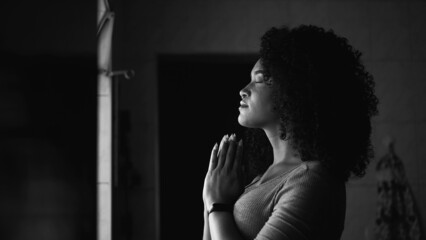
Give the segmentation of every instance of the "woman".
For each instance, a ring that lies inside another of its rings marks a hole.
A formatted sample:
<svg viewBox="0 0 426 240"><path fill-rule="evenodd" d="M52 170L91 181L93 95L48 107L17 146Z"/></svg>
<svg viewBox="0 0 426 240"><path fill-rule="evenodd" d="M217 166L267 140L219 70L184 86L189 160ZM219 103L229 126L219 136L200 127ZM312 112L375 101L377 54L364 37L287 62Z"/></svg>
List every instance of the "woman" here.
<svg viewBox="0 0 426 240"><path fill-rule="evenodd" d="M260 56L251 72L251 81L240 91L241 99L238 120L239 124L247 128L245 136L237 142L236 134L225 135L219 146L215 144L211 153L210 164L204 183L203 194L205 223L203 239L219 240L224 239L292 239L340 239L344 226L346 203L345 184L351 176L360 177L365 174L365 170L373 154L370 138L371 130L371 118L378 113L377 108L378 100L375 95L373 77L365 69L360 59L361 53L350 46L345 38L337 36L332 30L326 31L320 27L302 25L291 30L287 27L271 28L261 38Z"/></svg>

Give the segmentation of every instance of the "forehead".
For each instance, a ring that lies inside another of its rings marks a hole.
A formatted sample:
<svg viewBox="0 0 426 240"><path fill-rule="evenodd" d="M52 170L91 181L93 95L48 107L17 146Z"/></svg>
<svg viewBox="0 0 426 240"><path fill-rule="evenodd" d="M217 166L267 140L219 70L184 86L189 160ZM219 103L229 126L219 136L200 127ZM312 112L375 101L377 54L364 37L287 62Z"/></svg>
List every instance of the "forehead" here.
<svg viewBox="0 0 426 240"><path fill-rule="evenodd" d="M260 59L258 60L257 61L252 69L251 73L253 74L257 71L259 70L263 70L263 67L261 63L261 60Z"/></svg>

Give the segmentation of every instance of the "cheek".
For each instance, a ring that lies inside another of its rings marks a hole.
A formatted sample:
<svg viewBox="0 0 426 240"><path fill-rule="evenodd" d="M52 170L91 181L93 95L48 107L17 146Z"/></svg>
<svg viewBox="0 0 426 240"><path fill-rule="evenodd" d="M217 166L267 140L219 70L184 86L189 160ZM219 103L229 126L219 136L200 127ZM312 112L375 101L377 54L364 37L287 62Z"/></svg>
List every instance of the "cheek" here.
<svg viewBox="0 0 426 240"><path fill-rule="evenodd" d="M277 113L274 110L274 106L271 95L270 94L266 94L268 95L265 95L261 98L259 98L257 104L255 105L257 114L260 119L261 117L264 121L271 122L275 121L279 118Z"/></svg>
<svg viewBox="0 0 426 240"><path fill-rule="evenodd" d="M264 97L258 99L256 106L256 108L264 114L265 114L269 115L273 113L273 105L272 98L269 94L265 96L262 96Z"/></svg>

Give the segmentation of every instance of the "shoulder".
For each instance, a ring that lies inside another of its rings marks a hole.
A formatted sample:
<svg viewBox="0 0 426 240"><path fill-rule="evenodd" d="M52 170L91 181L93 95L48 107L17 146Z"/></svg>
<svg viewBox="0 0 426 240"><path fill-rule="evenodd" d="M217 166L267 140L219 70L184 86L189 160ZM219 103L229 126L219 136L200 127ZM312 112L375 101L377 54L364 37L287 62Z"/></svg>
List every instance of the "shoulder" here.
<svg viewBox="0 0 426 240"><path fill-rule="evenodd" d="M286 235L295 239L300 239L304 237L308 239L315 236L323 231L323 227L328 227L336 221L340 221L340 217L344 215L345 209L345 188L344 183L333 178L326 167L319 161L302 162L295 170L291 171L281 187L277 192L274 199L273 216L271 221L271 225L275 225L277 229L281 226L286 231ZM338 232L342 230L341 222L330 227L336 227ZM284 222L284 226L278 224ZM291 229L286 227L291 225Z"/></svg>
<svg viewBox="0 0 426 240"><path fill-rule="evenodd" d="M306 172L311 171L318 172L323 171L326 169L320 161L304 161L298 166L295 172Z"/></svg>
<svg viewBox="0 0 426 240"><path fill-rule="evenodd" d="M311 161L309 162L304 162L291 172L276 192L274 200L276 207L283 206L290 207L296 211L307 211L314 212L318 210L317 208L323 208L330 205L330 199L340 199L343 203L346 194L345 183L333 177L325 166L320 161Z"/></svg>
<svg viewBox="0 0 426 240"><path fill-rule="evenodd" d="M319 195L324 195L344 186L344 182L341 181L334 177L328 169L319 161L306 161L301 163L297 168L290 172L282 186L282 190L286 192L290 191L294 192L298 192L309 195L308 193Z"/></svg>
<svg viewBox="0 0 426 240"><path fill-rule="evenodd" d="M319 161L306 161L301 163L298 167L291 171L288 177L288 180L305 179L311 179L320 178L324 180L332 180L332 176L328 169Z"/></svg>

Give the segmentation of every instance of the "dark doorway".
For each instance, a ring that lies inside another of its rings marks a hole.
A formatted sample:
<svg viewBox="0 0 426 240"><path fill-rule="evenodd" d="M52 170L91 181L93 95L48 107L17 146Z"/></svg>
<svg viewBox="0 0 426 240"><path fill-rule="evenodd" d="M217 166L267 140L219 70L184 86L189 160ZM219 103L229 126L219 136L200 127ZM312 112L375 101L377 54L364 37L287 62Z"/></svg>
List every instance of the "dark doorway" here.
<svg viewBox="0 0 426 240"><path fill-rule="evenodd" d="M160 221L161 239L183 238L188 239L201 239L203 229L203 213L202 190L204 178L207 170L211 150L215 142L219 142L224 134L242 133L242 128L237 121L240 97L239 92L250 80L250 72L257 59L256 55L159 55L158 69L159 83L159 113L160 135L159 151L160 157Z"/></svg>

